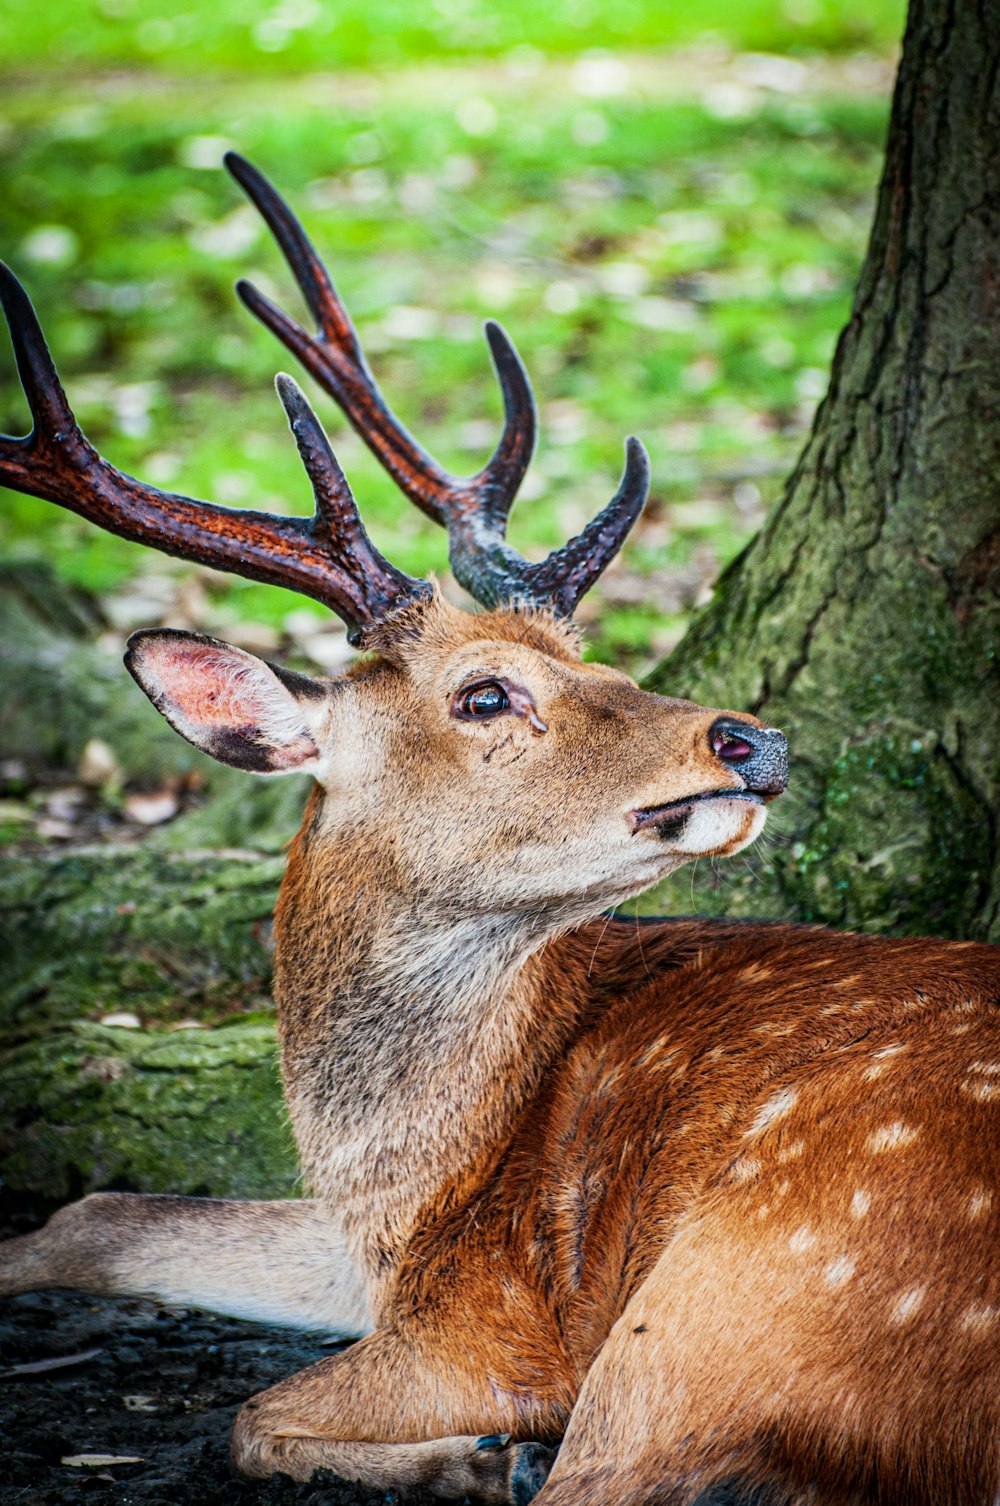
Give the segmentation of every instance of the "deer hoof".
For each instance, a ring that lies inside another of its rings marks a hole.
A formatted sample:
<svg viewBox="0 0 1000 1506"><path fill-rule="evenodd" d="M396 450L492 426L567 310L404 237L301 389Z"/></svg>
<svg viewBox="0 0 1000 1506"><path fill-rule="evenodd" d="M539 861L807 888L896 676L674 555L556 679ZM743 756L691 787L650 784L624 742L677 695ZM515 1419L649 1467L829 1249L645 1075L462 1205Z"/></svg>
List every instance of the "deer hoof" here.
<svg viewBox="0 0 1000 1506"><path fill-rule="evenodd" d="M556 1454L556 1450L536 1442L523 1442L513 1446L510 1451L511 1458L508 1478L510 1506L526 1506L542 1488L552 1467Z"/></svg>

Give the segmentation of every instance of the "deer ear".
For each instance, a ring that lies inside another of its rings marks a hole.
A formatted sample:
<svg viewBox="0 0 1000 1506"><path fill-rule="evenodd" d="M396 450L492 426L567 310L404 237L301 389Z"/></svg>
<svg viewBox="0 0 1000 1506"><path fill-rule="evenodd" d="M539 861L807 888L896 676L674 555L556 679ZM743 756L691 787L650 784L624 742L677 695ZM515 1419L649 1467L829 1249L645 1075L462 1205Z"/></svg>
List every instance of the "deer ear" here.
<svg viewBox="0 0 1000 1506"><path fill-rule="evenodd" d="M317 740L329 708L327 686L294 672L275 668L247 652L202 635L169 629L139 631L129 638L124 663L145 693L174 729L195 746L224 763L256 773L313 772L321 756Z"/></svg>

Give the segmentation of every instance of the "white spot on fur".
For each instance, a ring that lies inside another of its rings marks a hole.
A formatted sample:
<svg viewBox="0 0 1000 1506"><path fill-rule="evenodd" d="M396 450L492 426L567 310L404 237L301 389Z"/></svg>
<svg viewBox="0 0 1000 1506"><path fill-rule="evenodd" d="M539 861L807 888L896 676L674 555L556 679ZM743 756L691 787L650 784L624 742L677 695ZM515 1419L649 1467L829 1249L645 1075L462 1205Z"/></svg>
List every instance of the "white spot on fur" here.
<svg viewBox="0 0 1000 1506"><path fill-rule="evenodd" d="M757 962L754 962L743 967L740 971L739 977L745 982L761 981L766 980L772 976L772 969Z"/></svg>
<svg viewBox="0 0 1000 1506"><path fill-rule="evenodd" d="M776 1158L779 1163L785 1163L802 1155L805 1148L805 1142L801 1139L788 1143L779 1151Z"/></svg>
<svg viewBox="0 0 1000 1506"><path fill-rule="evenodd" d="M926 1296L926 1285L920 1285L900 1294L893 1305L890 1315L890 1321L895 1324L902 1324L907 1322L915 1315L922 1305Z"/></svg>
<svg viewBox="0 0 1000 1506"><path fill-rule="evenodd" d="M998 1309L992 1305L973 1303L967 1309L963 1316L961 1326L964 1331L979 1335L983 1334L993 1326L998 1316Z"/></svg>
<svg viewBox="0 0 1000 1506"><path fill-rule="evenodd" d="M900 1121L895 1121L870 1134L867 1142L869 1150L876 1154L910 1145L918 1136L919 1130Z"/></svg>
<svg viewBox="0 0 1000 1506"><path fill-rule="evenodd" d="M793 1088L785 1088L776 1093L761 1106L754 1121L746 1132L746 1137L755 1136L788 1114L798 1100L798 1091Z"/></svg>
<svg viewBox="0 0 1000 1506"><path fill-rule="evenodd" d="M804 1224L793 1233L788 1242L790 1251L795 1254L804 1253L816 1243L817 1235L808 1224Z"/></svg>
<svg viewBox="0 0 1000 1506"><path fill-rule="evenodd" d="M1000 1082L989 1079L978 1080L969 1079L961 1084L961 1091L981 1102L986 1102L1000 1098Z"/></svg>
<svg viewBox="0 0 1000 1506"><path fill-rule="evenodd" d="M908 1045L904 1043L894 1043L874 1052L872 1056L872 1065L868 1067L863 1075L868 1080L875 1080L883 1074L891 1060L909 1049Z"/></svg>
<svg viewBox="0 0 1000 1506"><path fill-rule="evenodd" d="M662 1036L653 1042L638 1059L637 1066L656 1071L666 1071L677 1058L679 1054L679 1048L672 1045L669 1036Z"/></svg>
<svg viewBox="0 0 1000 1506"><path fill-rule="evenodd" d="M975 1060L970 1064L969 1071L992 1077L1000 1075L1000 1064L992 1062L987 1063L979 1060Z"/></svg>
<svg viewBox="0 0 1000 1506"><path fill-rule="evenodd" d="M862 1189L857 1189L853 1195L851 1205L851 1212L854 1218L859 1218L864 1217L869 1211L871 1204L871 1199L869 1193Z"/></svg>
<svg viewBox="0 0 1000 1506"><path fill-rule="evenodd" d="M834 1288L838 1288L846 1284L854 1275L856 1268L856 1261L848 1256L843 1256L831 1262L825 1269L824 1274L827 1284Z"/></svg>
<svg viewBox="0 0 1000 1506"><path fill-rule="evenodd" d="M739 1158L732 1165L730 1169L730 1180L737 1183L744 1183L754 1180L761 1172L761 1161L751 1158Z"/></svg>
<svg viewBox="0 0 1000 1506"><path fill-rule="evenodd" d="M992 1208L993 1198L992 1193L984 1188L979 1188L970 1196L968 1206L968 1215L971 1220L975 1221L988 1215Z"/></svg>

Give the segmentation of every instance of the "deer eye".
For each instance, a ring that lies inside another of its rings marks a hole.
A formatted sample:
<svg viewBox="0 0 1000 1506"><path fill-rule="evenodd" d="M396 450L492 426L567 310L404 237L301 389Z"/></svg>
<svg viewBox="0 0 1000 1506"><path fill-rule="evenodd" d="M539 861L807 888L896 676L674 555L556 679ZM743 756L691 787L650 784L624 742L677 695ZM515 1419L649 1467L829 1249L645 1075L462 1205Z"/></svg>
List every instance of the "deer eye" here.
<svg viewBox="0 0 1000 1506"><path fill-rule="evenodd" d="M495 716L509 708L510 704L509 697L503 685L495 681L489 681L469 688L459 693L457 700L457 710L460 715L470 718L489 718Z"/></svg>

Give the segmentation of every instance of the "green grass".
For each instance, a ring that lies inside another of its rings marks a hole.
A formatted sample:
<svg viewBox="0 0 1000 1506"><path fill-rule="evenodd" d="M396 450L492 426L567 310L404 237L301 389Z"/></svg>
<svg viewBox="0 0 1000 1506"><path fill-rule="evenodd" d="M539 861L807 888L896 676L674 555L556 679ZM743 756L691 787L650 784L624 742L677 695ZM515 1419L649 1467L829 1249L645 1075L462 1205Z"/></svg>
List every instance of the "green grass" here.
<svg viewBox="0 0 1000 1506"><path fill-rule="evenodd" d="M497 315L516 339L535 382L542 420L541 446L512 525L513 542L533 553L559 544L607 500L616 485L625 433L640 433L654 456L654 499L622 563L588 613L599 651L640 668L679 633L691 599L748 538L796 457L864 254L888 102L819 59L776 81L762 61L711 53L561 57L594 45L663 46L717 27L729 45L759 47L884 45L899 29L896 5L702 5L697 15L643 3L597 6L583 28L523 3L499 8L493 28L473 27L477 7L340 5L320 8L322 25L294 28L281 52L246 40L275 7L207 7L178 16L174 39L149 52L150 16L173 17L175 8L109 0L97 8L59 2L44 15L52 46L43 59L37 10L8 1L0 139L0 249L31 290L78 416L97 446L123 469L193 495L276 510L306 511L308 490L270 383L292 360L234 301L232 280L247 274L297 311L297 296L275 248L218 163L230 143L264 167L299 211L346 297L389 401L440 460L464 473L480 466L498 432L500 407L479 326ZM50 558L63 578L109 592L162 562L43 503L3 493L0 548ZM444 569L443 536L401 499L324 398L319 403L378 543L410 572ZM302 602L271 589L239 582L209 592L206 628L250 618L277 626ZM26 412L0 341L0 428L23 433ZM332 69L398 61L375 75Z"/></svg>
<svg viewBox="0 0 1000 1506"><path fill-rule="evenodd" d="M474 0L278 0L219 0L196 6L192 0L50 0L43 6L28 0L5 0L0 25L0 49L7 65L153 67L185 72L222 69L273 74L301 69L392 68L411 60L497 57L516 49L536 49L551 55L574 55L590 49L658 49L683 46L707 35L737 48L779 51L809 48L836 51L894 46L900 34L903 6L891 0L705 0L695 5L666 0L562 0L541 6L534 0L506 0L490 5Z"/></svg>

